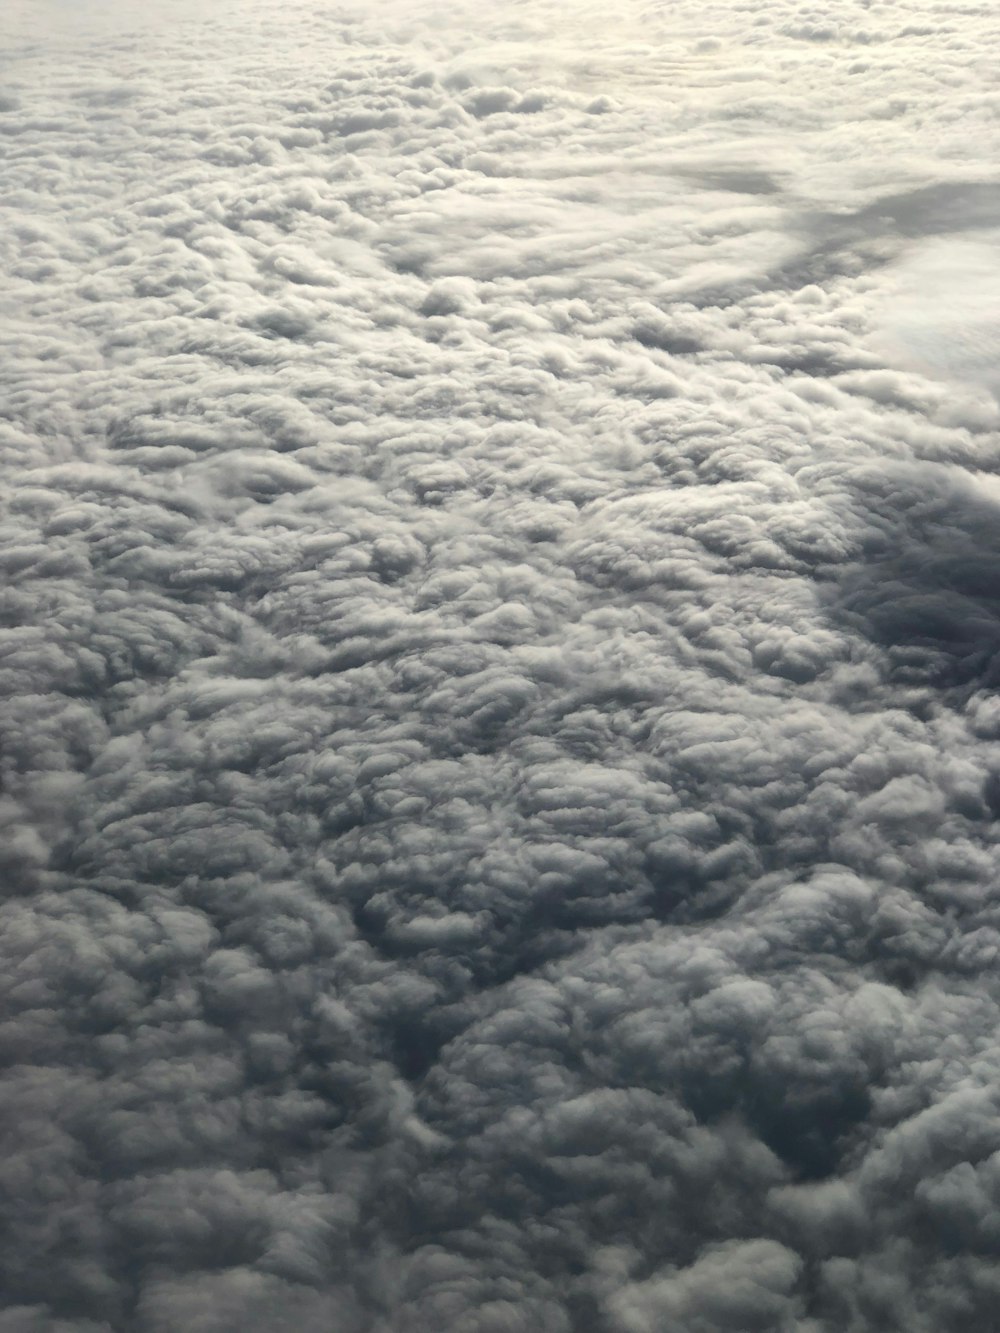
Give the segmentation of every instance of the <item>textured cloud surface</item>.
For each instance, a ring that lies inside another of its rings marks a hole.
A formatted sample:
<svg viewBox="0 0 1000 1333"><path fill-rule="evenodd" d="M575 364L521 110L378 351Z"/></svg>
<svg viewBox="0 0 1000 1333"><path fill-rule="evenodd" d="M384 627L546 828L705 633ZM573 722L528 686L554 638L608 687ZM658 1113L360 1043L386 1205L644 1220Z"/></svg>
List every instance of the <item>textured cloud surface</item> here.
<svg viewBox="0 0 1000 1333"><path fill-rule="evenodd" d="M990 5L825 3L494 4L96 3L14 0L0 97L2 564L0 595L0 949L2 1333L966 1333L994 1328L1000 1284L1000 487L997 477L1000 29Z"/></svg>

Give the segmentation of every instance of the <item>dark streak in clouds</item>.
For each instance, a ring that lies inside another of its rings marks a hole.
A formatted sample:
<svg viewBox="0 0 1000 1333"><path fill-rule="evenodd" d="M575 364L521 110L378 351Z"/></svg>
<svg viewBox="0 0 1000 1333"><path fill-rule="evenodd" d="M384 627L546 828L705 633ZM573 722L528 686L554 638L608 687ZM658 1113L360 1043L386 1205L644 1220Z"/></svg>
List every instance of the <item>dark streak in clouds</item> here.
<svg viewBox="0 0 1000 1333"><path fill-rule="evenodd" d="M950 469L927 465L917 468L882 470L859 480L858 497L872 519L863 561L840 572L837 600L841 617L886 649L894 680L928 685L938 692L960 687L995 688L1000 681L997 653L1000 649L1000 553L997 503L955 477Z"/></svg>
<svg viewBox="0 0 1000 1333"><path fill-rule="evenodd" d="M61 12L15 0L3 119L2 462L6 503L0 545L0 953L2 1333L977 1333L995 1324L1000 1144L998 546L992 288L997 134L987 9L754 6L551 7L387 5L376 16L299 1L135 9L121 0Z"/></svg>
<svg viewBox="0 0 1000 1333"><path fill-rule="evenodd" d="M797 224L811 238L805 253L768 275L768 286L793 291L813 283L824 283L876 269L892 262L913 243L929 237L951 236L969 231L994 230L1000 225L1000 186L995 182L951 181L879 196L858 209L809 214Z"/></svg>

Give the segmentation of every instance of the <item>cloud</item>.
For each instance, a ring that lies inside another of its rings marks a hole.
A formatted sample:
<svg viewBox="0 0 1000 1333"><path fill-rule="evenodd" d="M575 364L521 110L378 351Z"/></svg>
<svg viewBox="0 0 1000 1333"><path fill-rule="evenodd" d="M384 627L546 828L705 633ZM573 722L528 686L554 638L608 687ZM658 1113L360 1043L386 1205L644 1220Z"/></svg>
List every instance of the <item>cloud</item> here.
<svg viewBox="0 0 1000 1333"><path fill-rule="evenodd" d="M597 1333L980 1329L992 1323L998 1175L997 813L1000 809L993 289L995 104L985 65L989 14L786 6L499 8L262 6L251 0L151 14L114 0L75 9L71 28L18 3L0 122L5 161L0 432L7 504L0 546L0 768L3 1105L3 1333L287 1329L368 1333Z"/></svg>

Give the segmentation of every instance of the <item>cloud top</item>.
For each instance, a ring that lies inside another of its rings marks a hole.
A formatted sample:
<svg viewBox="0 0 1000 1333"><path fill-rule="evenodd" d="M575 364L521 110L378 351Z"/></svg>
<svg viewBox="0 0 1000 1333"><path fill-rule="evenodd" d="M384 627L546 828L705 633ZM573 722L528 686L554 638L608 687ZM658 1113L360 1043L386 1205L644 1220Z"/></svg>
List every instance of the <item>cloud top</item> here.
<svg viewBox="0 0 1000 1333"><path fill-rule="evenodd" d="M473 7L226 4L209 12L87 5L60 29L53 8L17 7L3 102L2 464L7 505L0 547L0 819L4 1096L2 1333L446 1330L450 1333L946 1332L990 1327L996 1287L999 755L994 251L996 127L988 11L735 5Z"/></svg>

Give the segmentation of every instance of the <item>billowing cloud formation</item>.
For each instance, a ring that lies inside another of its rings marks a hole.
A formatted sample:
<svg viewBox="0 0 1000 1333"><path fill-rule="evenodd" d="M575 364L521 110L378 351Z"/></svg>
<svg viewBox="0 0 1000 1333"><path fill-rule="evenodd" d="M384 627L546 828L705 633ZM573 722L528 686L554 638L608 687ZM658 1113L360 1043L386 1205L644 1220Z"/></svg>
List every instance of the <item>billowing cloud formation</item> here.
<svg viewBox="0 0 1000 1333"><path fill-rule="evenodd" d="M2 1333L431 1333L965 1333L994 1326L1000 1185L1000 666L1000 518L990 265L998 240L997 126L989 8L923 5L633 5L441 6L177 5L141 13L111 0L72 17L16 4L3 101L3 333L2 844Z"/></svg>

